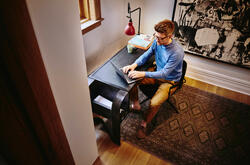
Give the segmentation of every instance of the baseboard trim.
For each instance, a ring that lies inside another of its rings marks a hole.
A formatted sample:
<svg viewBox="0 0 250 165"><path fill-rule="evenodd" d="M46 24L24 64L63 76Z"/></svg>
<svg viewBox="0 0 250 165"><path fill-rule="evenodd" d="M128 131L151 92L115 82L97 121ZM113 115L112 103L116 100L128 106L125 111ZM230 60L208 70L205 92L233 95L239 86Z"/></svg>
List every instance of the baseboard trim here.
<svg viewBox="0 0 250 165"><path fill-rule="evenodd" d="M231 90L237 92L248 95L250 95L250 82L240 79L235 78L228 75L225 75L207 70L193 66L188 66L188 69L186 75L188 77L214 85Z"/></svg>

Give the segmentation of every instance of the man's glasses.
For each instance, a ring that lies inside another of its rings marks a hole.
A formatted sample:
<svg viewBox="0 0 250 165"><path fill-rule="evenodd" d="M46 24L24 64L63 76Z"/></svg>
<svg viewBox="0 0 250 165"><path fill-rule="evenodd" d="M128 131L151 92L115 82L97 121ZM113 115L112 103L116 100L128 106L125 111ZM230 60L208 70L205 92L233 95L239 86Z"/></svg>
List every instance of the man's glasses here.
<svg viewBox="0 0 250 165"><path fill-rule="evenodd" d="M155 35L157 34L155 32L153 35L157 40L161 40L161 41L167 38L169 38L169 36L163 37L162 38Z"/></svg>

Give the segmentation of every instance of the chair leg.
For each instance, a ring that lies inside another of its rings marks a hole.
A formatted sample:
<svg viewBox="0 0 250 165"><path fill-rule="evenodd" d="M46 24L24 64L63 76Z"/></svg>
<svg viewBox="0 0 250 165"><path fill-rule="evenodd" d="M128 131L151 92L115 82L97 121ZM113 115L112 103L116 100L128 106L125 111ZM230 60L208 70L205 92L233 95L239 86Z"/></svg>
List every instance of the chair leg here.
<svg viewBox="0 0 250 165"><path fill-rule="evenodd" d="M177 113L179 113L176 107L171 103L169 99L167 101L172 107L176 112Z"/></svg>

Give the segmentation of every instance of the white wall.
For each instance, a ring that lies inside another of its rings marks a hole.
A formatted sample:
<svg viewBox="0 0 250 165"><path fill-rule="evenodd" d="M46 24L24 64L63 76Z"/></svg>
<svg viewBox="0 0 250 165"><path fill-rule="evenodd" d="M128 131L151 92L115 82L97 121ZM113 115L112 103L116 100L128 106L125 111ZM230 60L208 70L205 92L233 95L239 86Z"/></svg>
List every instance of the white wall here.
<svg viewBox="0 0 250 165"><path fill-rule="evenodd" d="M84 44L85 50L85 54L87 63L87 67L88 73L92 72L95 69L102 64L109 58L117 52L124 46L125 46L128 38L123 33L126 23L124 3L124 0L101 0L101 8L102 16L103 20L101 26L83 35Z"/></svg>
<svg viewBox="0 0 250 165"><path fill-rule="evenodd" d="M57 106L68 141L76 164L82 165L85 164L92 164L98 156L94 126L92 116L87 78L86 64L85 63L82 35L80 29L78 4L77 0L73 1L65 0L27 0L27 4L42 56Z"/></svg>
<svg viewBox="0 0 250 165"><path fill-rule="evenodd" d="M250 95L250 69L241 68L232 65L219 62L192 55L186 54L184 59L188 62L187 74L185 74L189 77L209 83L215 85L235 91ZM143 19L143 23L142 25L144 33L152 34L154 25L159 21L166 18L171 20L172 16L173 8L174 4L174 0L144 0L145 15Z"/></svg>
<svg viewBox="0 0 250 165"><path fill-rule="evenodd" d="M88 73L90 73L103 64L106 60L110 58L122 48L127 45L127 41L132 37L124 35L124 30L129 20L126 16L127 16L127 6L128 2L130 2L132 10L138 7L143 7L144 0L101 0L101 10L103 19L101 26L83 35L84 44L87 67ZM136 32L138 31L138 26L139 12L137 11L132 14L133 22ZM141 29L142 32L142 26Z"/></svg>
<svg viewBox="0 0 250 165"><path fill-rule="evenodd" d="M144 14L142 28L143 28L143 32L147 34L151 34L151 36L154 32L154 25L163 20L163 19L167 19L171 20L172 16L173 8L174 4L174 0L153 0L155 1L149 0L144 0L144 8L143 12Z"/></svg>
<svg viewBox="0 0 250 165"><path fill-rule="evenodd" d="M238 92L248 95L250 95L250 69L242 68L232 65L220 62L199 57L192 55L187 54L186 53L185 58L188 64L187 75L189 77L211 84Z"/></svg>

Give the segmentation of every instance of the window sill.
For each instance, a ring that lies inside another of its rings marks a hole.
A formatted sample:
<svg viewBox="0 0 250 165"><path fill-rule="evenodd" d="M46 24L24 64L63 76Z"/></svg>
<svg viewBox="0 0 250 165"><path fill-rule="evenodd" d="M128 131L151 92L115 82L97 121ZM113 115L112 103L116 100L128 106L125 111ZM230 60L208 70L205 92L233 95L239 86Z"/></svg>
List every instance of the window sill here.
<svg viewBox="0 0 250 165"><path fill-rule="evenodd" d="M98 20L92 20L85 22L81 24L81 28L82 34L84 34L96 28L101 25L101 22L105 19L102 18Z"/></svg>

